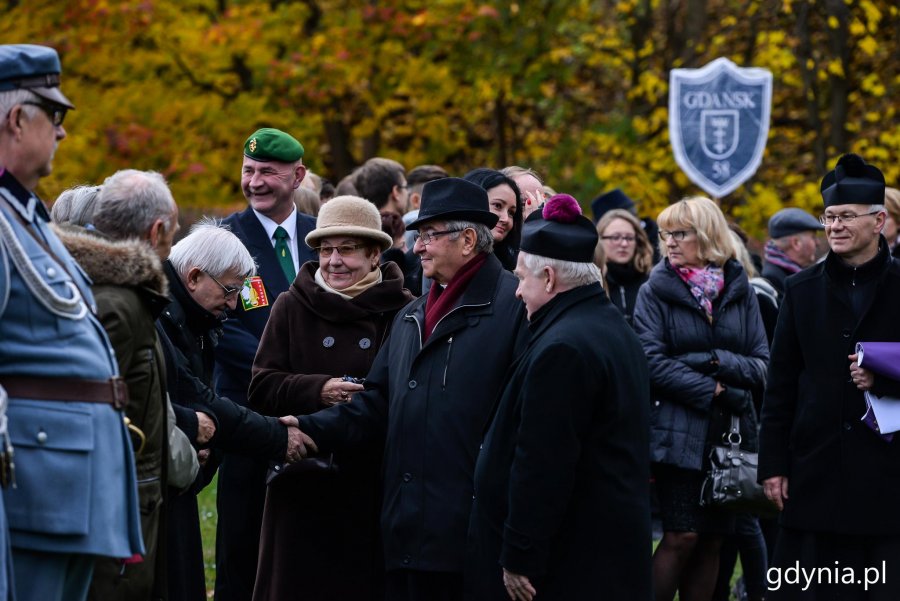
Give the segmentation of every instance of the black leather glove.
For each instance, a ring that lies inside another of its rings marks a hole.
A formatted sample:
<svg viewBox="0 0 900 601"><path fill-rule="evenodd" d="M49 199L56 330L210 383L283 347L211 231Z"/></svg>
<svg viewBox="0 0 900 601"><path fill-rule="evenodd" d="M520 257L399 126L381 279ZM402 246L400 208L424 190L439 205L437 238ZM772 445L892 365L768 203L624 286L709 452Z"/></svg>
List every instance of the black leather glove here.
<svg viewBox="0 0 900 601"><path fill-rule="evenodd" d="M714 353L710 352L690 352L674 357L679 361L683 363L692 369L706 375L710 375L716 372L718 366L718 362Z"/></svg>
<svg viewBox="0 0 900 601"><path fill-rule="evenodd" d="M713 399L723 409L735 415L739 416L749 412L752 402L752 396L750 391L744 389L732 387L728 387Z"/></svg>

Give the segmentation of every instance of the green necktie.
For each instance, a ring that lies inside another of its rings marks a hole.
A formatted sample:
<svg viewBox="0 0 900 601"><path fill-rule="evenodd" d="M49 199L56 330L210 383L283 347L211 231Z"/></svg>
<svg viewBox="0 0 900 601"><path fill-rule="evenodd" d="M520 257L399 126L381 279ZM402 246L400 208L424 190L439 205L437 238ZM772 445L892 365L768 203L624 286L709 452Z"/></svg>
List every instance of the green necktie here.
<svg viewBox="0 0 900 601"><path fill-rule="evenodd" d="M288 234L284 228L280 226L276 228L274 236L276 240L274 248L279 263L289 283L293 282L296 276L295 270L291 253L287 243Z"/></svg>

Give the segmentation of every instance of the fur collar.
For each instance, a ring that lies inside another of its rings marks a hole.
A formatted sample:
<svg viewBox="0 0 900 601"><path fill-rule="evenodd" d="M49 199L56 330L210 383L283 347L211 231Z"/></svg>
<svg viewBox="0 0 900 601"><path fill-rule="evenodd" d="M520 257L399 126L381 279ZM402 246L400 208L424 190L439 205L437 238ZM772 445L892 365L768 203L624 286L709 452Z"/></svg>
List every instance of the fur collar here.
<svg viewBox="0 0 900 601"><path fill-rule="evenodd" d="M102 234L74 226L59 226L53 223L52 227L73 257L90 277L94 285L104 285L127 286L145 289L163 297L168 297L168 282L156 253L145 243L137 239L113 240Z"/></svg>

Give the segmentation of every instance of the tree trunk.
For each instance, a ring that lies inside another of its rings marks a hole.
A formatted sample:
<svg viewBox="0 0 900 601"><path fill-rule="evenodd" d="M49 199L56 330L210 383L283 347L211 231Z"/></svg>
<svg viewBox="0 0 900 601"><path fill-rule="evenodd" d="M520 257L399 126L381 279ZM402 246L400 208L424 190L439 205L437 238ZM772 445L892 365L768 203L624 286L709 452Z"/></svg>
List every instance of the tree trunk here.
<svg viewBox="0 0 900 601"><path fill-rule="evenodd" d="M826 165L825 139L822 130L822 123L819 115L818 90L815 65L810 66L809 63L812 59L811 39L809 29L809 20L810 6L808 2L801 2L796 5L797 13L796 17L797 33L799 44L797 49L798 61L803 84L803 95L806 106L808 131L813 132L813 148L816 173L824 173Z"/></svg>
<svg viewBox="0 0 900 601"><path fill-rule="evenodd" d="M848 134L846 126L849 111L850 65L851 52L847 41L849 37L849 9L843 0L825 0L827 18L836 17L838 24L837 28L828 27L829 49L832 57L839 59L842 69L843 75L832 75L830 79L831 88L830 107L830 122L829 150L839 154L845 152L848 147Z"/></svg>

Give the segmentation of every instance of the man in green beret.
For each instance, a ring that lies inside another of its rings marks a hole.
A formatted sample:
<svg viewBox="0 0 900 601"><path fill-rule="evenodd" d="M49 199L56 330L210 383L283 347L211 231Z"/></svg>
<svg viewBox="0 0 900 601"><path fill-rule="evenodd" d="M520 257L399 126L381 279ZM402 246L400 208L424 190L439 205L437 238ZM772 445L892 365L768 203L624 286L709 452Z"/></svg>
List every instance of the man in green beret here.
<svg viewBox="0 0 900 601"><path fill-rule="evenodd" d="M296 210L292 197L307 173L302 161L305 149L294 137L278 129L262 128L250 135L243 145L241 188L249 204L247 209L223 220L244 244L258 264L258 275L247 279L239 296L240 301L224 323L224 333L216 350L216 374L218 394L246 406L253 360L270 312L270 306L281 292L287 290L303 263L316 258L304 241L306 234L315 229L315 219ZM265 496L265 477L268 466L265 462L236 454L226 453L220 467L218 487L218 507L216 601L250 601L255 580L260 529Z"/></svg>

